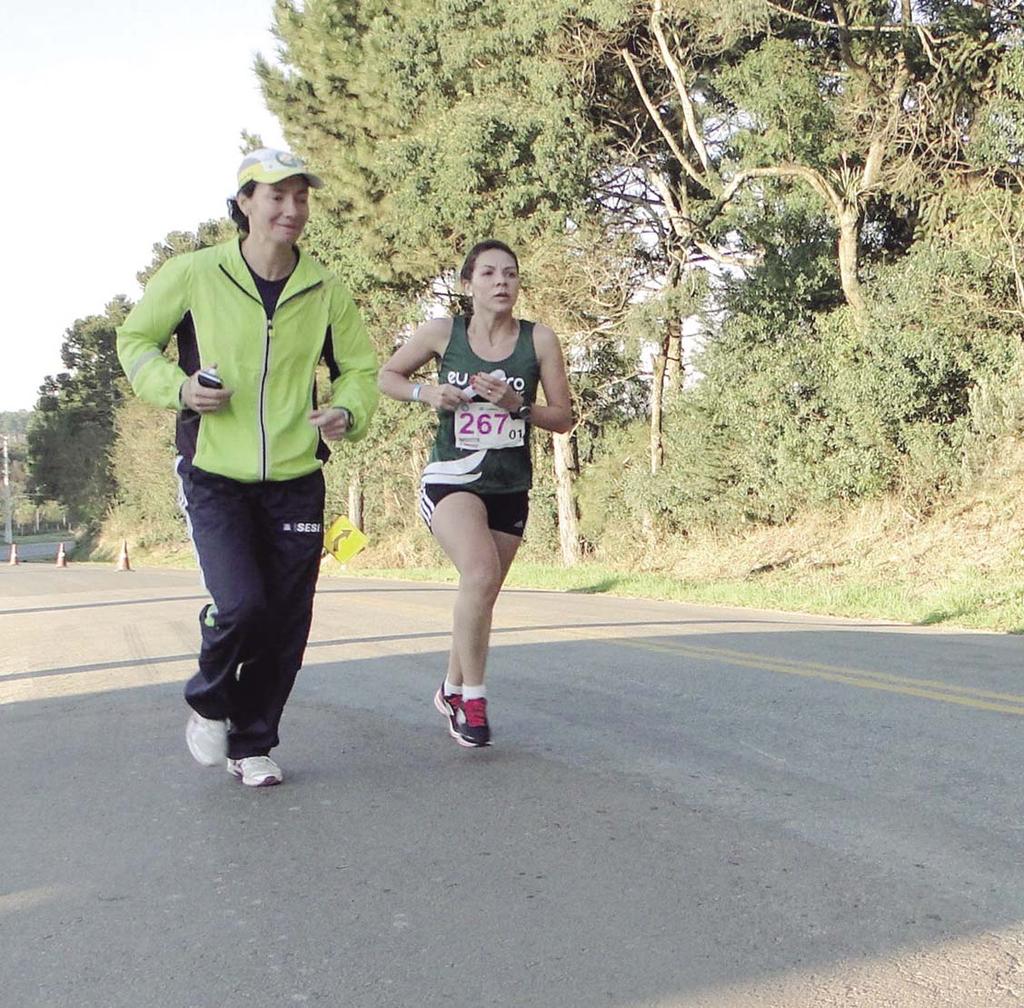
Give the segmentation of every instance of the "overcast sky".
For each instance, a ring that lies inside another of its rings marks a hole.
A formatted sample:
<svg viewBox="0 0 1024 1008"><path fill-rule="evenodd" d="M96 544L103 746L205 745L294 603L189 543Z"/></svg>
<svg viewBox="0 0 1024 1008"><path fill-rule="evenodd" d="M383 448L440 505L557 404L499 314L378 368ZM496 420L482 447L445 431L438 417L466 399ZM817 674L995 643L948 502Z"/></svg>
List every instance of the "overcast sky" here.
<svg viewBox="0 0 1024 1008"><path fill-rule="evenodd" d="M77 318L99 313L114 295L140 296L135 274L152 260L151 246L171 230L193 230L202 221L222 215L241 158L239 133L244 129L261 135L268 146L284 145L279 125L265 110L251 66L256 52L273 57L276 43L270 32L272 0L95 0L91 3L59 1L41 5L16 3L5 10L0 48L0 121L6 153L0 155L4 218L13 226L3 260L6 314L0 339L0 411L32 408L43 377L61 370L59 352L64 332Z"/></svg>

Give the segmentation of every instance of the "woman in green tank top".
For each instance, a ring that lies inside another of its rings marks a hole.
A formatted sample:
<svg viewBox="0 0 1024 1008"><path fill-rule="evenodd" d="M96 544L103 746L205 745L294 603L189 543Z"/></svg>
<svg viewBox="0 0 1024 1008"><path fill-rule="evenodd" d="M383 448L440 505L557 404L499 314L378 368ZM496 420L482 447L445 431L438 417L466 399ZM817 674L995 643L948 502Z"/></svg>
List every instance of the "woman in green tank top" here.
<svg viewBox="0 0 1024 1008"><path fill-rule="evenodd" d="M465 293L471 298L472 310L467 317L433 319L420 327L379 371L379 389L396 400L423 403L438 411L438 430L420 488L420 511L432 532L460 574L454 611L452 642L446 678L434 697L435 706L446 719L450 735L464 747L487 746L491 739L484 680L493 608L525 530L532 476L529 434L532 427L564 433L572 427L571 397L561 348L551 328L512 316L519 291L518 260L509 246L492 239L473 246L459 274ZM413 382L411 378L433 359L438 366L436 383ZM535 403L538 385L544 390L544 404Z"/></svg>

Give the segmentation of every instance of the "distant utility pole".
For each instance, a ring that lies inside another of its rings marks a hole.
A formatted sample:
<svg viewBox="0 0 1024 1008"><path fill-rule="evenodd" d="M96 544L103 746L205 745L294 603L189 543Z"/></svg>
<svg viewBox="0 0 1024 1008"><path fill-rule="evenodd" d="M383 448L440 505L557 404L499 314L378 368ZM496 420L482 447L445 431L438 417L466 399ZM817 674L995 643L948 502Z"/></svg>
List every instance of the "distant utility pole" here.
<svg viewBox="0 0 1024 1008"><path fill-rule="evenodd" d="M5 543L9 545L13 542L12 525L12 505L10 483L9 440L6 433L3 437L3 474L5 505Z"/></svg>

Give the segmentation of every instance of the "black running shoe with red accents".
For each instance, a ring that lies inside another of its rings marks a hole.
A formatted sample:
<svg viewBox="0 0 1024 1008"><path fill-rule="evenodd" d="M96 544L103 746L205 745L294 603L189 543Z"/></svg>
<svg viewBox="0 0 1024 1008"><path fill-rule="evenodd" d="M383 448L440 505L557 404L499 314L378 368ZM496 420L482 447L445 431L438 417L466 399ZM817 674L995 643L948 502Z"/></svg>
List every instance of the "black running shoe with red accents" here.
<svg viewBox="0 0 1024 1008"><path fill-rule="evenodd" d="M444 694L443 683L434 696L434 707L448 720L448 731L452 738L459 739L456 727L457 713L461 707L462 701L461 694Z"/></svg>
<svg viewBox="0 0 1024 1008"><path fill-rule="evenodd" d="M487 702L485 698L476 698L468 700L463 700L455 718L455 730L456 740L465 747L484 747L491 744L491 735L486 712Z"/></svg>

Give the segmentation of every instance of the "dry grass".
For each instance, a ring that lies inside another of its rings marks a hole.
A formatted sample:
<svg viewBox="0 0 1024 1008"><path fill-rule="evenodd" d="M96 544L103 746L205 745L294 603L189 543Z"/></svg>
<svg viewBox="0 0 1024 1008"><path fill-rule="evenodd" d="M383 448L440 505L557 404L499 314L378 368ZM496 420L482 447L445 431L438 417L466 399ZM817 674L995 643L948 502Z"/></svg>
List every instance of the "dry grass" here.
<svg viewBox="0 0 1024 1008"><path fill-rule="evenodd" d="M571 570L533 559L525 549L509 576L511 584L857 616L869 616L927 624L939 623L1012 631L1024 631L1024 445L1008 438L967 493L939 501L925 512L897 496L809 513L782 527L755 527L728 535L708 529L679 540L653 542L645 535L637 536L629 555L619 554L614 563L585 564ZM346 572L450 579L451 571L429 541L415 534L367 550Z"/></svg>
<svg viewBox="0 0 1024 1008"><path fill-rule="evenodd" d="M936 623L1024 632L1024 444L1008 438L968 492L942 500L924 512L895 497L809 513L782 527L756 527L728 535L709 530L679 540L651 543L646 536L638 537L630 556L618 556L615 563L585 564L569 570L526 547L512 569L510 584L856 616L870 616L919 623ZM375 537L370 547L343 568L327 558L323 573L451 579L452 570L427 532L418 524ZM143 549L132 544L132 562L168 566L190 566L195 562L189 544ZM93 558L107 560L116 557L123 531L110 529L94 548ZM143 537L127 535L131 544Z"/></svg>

